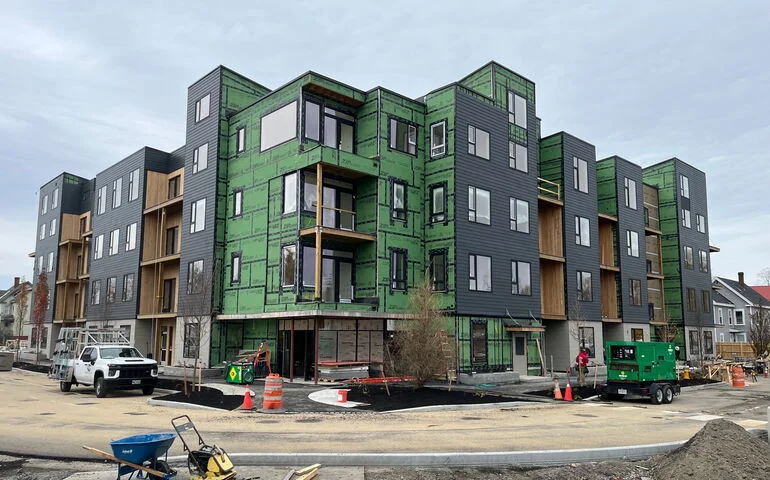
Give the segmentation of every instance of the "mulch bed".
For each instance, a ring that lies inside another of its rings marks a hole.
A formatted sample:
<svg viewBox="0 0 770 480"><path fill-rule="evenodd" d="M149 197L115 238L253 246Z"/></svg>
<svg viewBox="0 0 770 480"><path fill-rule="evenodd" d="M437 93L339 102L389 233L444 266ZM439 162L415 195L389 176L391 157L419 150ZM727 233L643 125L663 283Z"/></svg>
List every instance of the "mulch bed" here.
<svg viewBox="0 0 770 480"><path fill-rule="evenodd" d="M219 390L207 387L201 387L200 391L189 392L186 396L183 391L168 395L155 397L156 400L160 400L194 404L226 410L233 410L240 407L243 403L243 396L239 395L225 395Z"/></svg>
<svg viewBox="0 0 770 480"><path fill-rule="evenodd" d="M519 399L486 392L472 392L425 387L418 389L408 386L389 386L390 396L383 386L373 386L357 386L351 387L347 397L349 401L365 403L369 405L358 406L357 409L375 411L386 411L420 407L442 405L453 405L482 404L517 401Z"/></svg>
<svg viewBox="0 0 770 480"><path fill-rule="evenodd" d="M40 373L48 374L50 370L50 367L46 365L37 365L29 363L23 362L13 362L12 367L17 368L35 372Z"/></svg>

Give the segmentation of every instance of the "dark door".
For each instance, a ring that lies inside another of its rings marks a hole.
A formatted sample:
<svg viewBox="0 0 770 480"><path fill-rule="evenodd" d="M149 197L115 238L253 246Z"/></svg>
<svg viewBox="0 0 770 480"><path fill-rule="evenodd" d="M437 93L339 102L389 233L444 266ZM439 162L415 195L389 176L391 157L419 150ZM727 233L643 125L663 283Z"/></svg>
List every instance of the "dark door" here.
<svg viewBox="0 0 770 480"><path fill-rule="evenodd" d="M162 312L171 312L173 311L175 288L175 279L165 279L164 282L163 291L163 295Z"/></svg>
<svg viewBox="0 0 770 480"><path fill-rule="evenodd" d="M171 255L177 253L177 239L178 227L167 228L166 235L166 240L165 255Z"/></svg>

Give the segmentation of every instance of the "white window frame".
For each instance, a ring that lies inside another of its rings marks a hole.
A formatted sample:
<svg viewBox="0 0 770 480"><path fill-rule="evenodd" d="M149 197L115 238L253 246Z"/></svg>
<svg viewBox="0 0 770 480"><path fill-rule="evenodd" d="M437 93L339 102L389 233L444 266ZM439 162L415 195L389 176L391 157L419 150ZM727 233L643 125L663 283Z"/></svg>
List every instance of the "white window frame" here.
<svg viewBox="0 0 770 480"><path fill-rule="evenodd" d="M479 158L490 160L491 142L491 137L489 132L469 124L468 127L468 153ZM480 133L482 137L486 135L486 150L485 155L480 155L478 151L479 141L478 143Z"/></svg>
<svg viewBox="0 0 770 480"><path fill-rule="evenodd" d="M210 114L211 93L208 93L196 101L195 108L195 122L197 123L207 118Z"/></svg>
<svg viewBox="0 0 770 480"><path fill-rule="evenodd" d="M107 186L105 185L98 189L97 194L97 215L105 214L106 209L106 204Z"/></svg>
<svg viewBox="0 0 770 480"><path fill-rule="evenodd" d="M679 175L680 185L680 195L685 198L690 198L689 187L689 178L686 176L682 174Z"/></svg>
<svg viewBox="0 0 770 480"><path fill-rule="evenodd" d="M192 173L194 174L204 170L207 168L208 154L208 143L204 143L196 148L194 151L193 160L193 166Z"/></svg>
<svg viewBox="0 0 770 480"><path fill-rule="evenodd" d="M96 237L94 243L94 260L103 258L103 255L104 233Z"/></svg>
<svg viewBox="0 0 770 480"><path fill-rule="evenodd" d="M246 147L245 143L246 139L246 127L242 126L236 129L236 153L241 153L245 151Z"/></svg>
<svg viewBox="0 0 770 480"><path fill-rule="evenodd" d="M691 228L691 213L689 209L682 208L681 213L682 225L687 228Z"/></svg>
<svg viewBox="0 0 770 480"><path fill-rule="evenodd" d="M717 312L716 323L719 325L724 325L723 308L721 307L717 307Z"/></svg>
<svg viewBox="0 0 770 480"><path fill-rule="evenodd" d="M737 325L746 325L746 318L745 311L742 309L736 309L736 312L740 311L741 313L741 321L739 324L738 320L738 316L736 313L734 324Z"/></svg>
<svg viewBox="0 0 770 480"><path fill-rule="evenodd" d="M637 210L637 200L636 181L625 177L624 182L625 206L631 209Z"/></svg>
<svg viewBox="0 0 770 480"><path fill-rule="evenodd" d="M439 157L445 155L447 142L446 139L446 121L442 121L434 123L430 126L430 145L431 147L430 154L432 158ZM434 132L435 129L439 129L441 136L441 143L434 143L435 139Z"/></svg>
<svg viewBox="0 0 770 480"><path fill-rule="evenodd" d="M206 198L203 198L196 201L191 204L190 231L190 233L196 233L205 230L206 204Z"/></svg>
<svg viewBox="0 0 770 480"><path fill-rule="evenodd" d="M529 217L529 202L512 197L509 198L510 221L510 229L522 233L530 233L529 224L530 224ZM522 222L522 213L526 217L526 221Z"/></svg>
<svg viewBox="0 0 770 480"><path fill-rule="evenodd" d="M638 258L640 254L639 251L639 237L638 232L630 230L626 230L627 234L626 236L627 244L627 255Z"/></svg>
<svg viewBox="0 0 770 480"><path fill-rule="evenodd" d="M234 191L233 198L233 216L236 217L242 215L243 211L243 189L238 189Z"/></svg>
<svg viewBox="0 0 770 480"><path fill-rule="evenodd" d="M282 187L282 211L284 215L297 212L298 202L297 196L299 187L299 176L297 172L293 172L283 176ZM287 188L287 181L291 180L293 187L293 192L290 192Z"/></svg>
<svg viewBox="0 0 770 480"><path fill-rule="evenodd" d="M513 141L509 141L509 167L528 174L528 148Z"/></svg>
<svg viewBox="0 0 770 480"><path fill-rule="evenodd" d="M130 224L126 227L126 236L125 251L131 251L136 248L136 244L137 222Z"/></svg>
<svg viewBox="0 0 770 480"><path fill-rule="evenodd" d="M241 280L241 265L242 253L238 252L231 255L231 284L239 284Z"/></svg>
<svg viewBox="0 0 770 480"><path fill-rule="evenodd" d="M122 202L122 177L119 177L113 181L112 190L112 208L114 209L120 207Z"/></svg>
<svg viewBox="0 0 770 480"><path fill-rule="evenodd" d="M113 229L110 233L108 256L112 256L117 254L119 250L119 237L120 229Z"/></svg>
<svg viewBox="0 0 770 480"><path fill-rule="evenodd" d="M576 245L591 247L590 230L590 221L587 217L575 216L575 235Z"/></svg>

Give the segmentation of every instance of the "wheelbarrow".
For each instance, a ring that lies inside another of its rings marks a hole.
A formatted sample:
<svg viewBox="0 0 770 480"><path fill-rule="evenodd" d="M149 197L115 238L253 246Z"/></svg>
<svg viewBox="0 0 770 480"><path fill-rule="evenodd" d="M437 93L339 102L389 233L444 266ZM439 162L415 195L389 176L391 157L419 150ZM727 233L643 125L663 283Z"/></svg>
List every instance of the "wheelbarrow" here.
<svg viewBox="0 0 770 480"><path fill-rule="evenodd" d="M118 470L117 479L119 480L126 474L130 480L136 472L136 478L144 478L154 480L167 480L176 476L176 471L170 468L166 460L168 449L174 441L177 435L172 432L134 435L110 442L112 454L84 445L83 448L93 453L118 463ZM158 458L165 455L166 459L162 460Z"/></svg>

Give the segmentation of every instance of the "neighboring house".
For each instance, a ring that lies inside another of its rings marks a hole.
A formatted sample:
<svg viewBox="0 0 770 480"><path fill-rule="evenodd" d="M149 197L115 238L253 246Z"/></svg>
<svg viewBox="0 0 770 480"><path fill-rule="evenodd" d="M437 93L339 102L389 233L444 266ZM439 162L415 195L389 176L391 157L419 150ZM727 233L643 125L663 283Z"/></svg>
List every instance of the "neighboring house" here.
<svg viewBox="0 0 770 480"><path fill-rule="evenodd" d="M721 294L719 290L715 289L712 293L712 297L714 306L715 342L729 342L731 337L729 331L734 323L735 305Z"/></svg>
<svg viewBox="0 0 770 480"><path fill-rule="evenodd" d="M726 342L748 342L752 322L751 319L762 312L766 315L770 312L770 301L744 282L744 272L738 272L738 281L721 277L715 277L714 284L719 289L719 293L728 301L734 305L734 318L732 322L727 318L727 329L725 337Z"/></svg>
<svg viewBox="0 0 770 480"><path fill-rule="evenodd" d="M30 320L30 313L32 305L31 282L21 282L20 277L14 277L14 285L7 290L0 291L0 328L3 330L2 335L7 340L14 339L27 340L30 334L31 329ZM20 331L17 322L17 306L16 297L21 288L26 288L29 292L27 303L28 303L24 318L22 320L22 325Z"/></svg>
<svg viewBox="0 0 770 480"><path fill-rule="evenodd" d="M314 366L325 363L381 364L385 343L401 320L409 319L409 292L427 275L446 315L446 330L456 346L459 372L539 372L542 358L561 369L569 365L582 345L601 363L603 340L652 340L667 320L692 331L713 330L707 206L705 173L675 157L645 168L616 156L597 162L594 146L565 132L542 136L536 110L535 83L492 61L463 78L416 99L379 87L364 91L310 71L273 90L220 66L188 87L185 143L170 153L144 147L89 179L63 173L40 187L34 272L47 271L52 305L45 318L53 340L62 326L119 326L138 347L168 366L198 360L216 366L266 342L275 354L277 372L288 377L314 377ZM690 351L691 336L675 340Z"/></svg>
<svg viewBox="0 0 770 480"><path fill-rule="evenodd" d="M770 286L752 286L751 288L753 289L761 295L770 303Z"/></svg>

